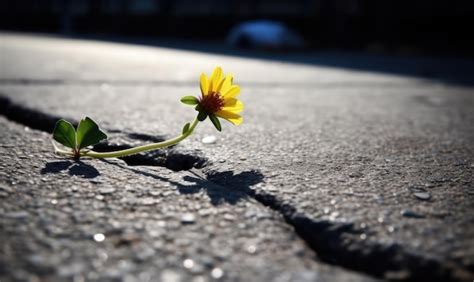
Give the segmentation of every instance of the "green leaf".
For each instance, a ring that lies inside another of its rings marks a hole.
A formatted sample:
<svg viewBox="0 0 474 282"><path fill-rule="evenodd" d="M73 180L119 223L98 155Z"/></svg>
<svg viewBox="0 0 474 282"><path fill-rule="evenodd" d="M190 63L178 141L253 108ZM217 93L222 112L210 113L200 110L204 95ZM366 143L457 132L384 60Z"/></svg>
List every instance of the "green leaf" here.
<svg viewBox="0 0 474 282"><path fill-rule="evenodd" d="M76 149L76 135L75 130L71 123L63 119L62 119L58 121L57 122L53 131L53 139L60 143L61 144L72 149Z"/></svg>
<svg viewBox="0 0 474 282"><path fill-rule="evenodd" d="M197 118L199 121L203 121L207 118L208 114L204 111L199 111Z"/></svg>
<svg viewBox="0 0 474 282"><path fill-rule="evenodd" d="M214 114L210 114L209 117L212 122L218 131L222 131L221 125L219 120Z"/></svg>
<svg viewBox="0 0 474 282"><path fill-rule="evenodd" d="M199 103L197 102L199 102L197 98L193 96L185 96L181 98L181 102L188 105L195 105Z"/></svg>
<svg viewBox="0 0 474 282"><path fill-rule="evenodd" d="M107 138L107 136L104 132L100 130L98 126L93 120L88 117L83 118L78 125L77 132L77 148L81 149L88 146L97 144L102 140Z"/></svg>
<svg viewBox="0 0 474 282"><path fill-rule="evenodd" d="M182 134L184 134L188 132L190 127L190 123L189 122L185 124L182 130Z"/></svg>

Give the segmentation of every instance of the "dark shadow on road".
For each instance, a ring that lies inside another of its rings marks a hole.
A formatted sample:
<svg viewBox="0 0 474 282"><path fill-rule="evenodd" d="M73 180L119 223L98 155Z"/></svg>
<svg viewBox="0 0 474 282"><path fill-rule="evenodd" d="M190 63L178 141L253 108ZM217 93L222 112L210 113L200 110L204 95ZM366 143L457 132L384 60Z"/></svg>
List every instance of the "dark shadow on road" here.
<svg viewBox="0 0 474 282"><path fill-rule="evenodd" d="M219 205L223 203L228 203L234 205L239 202L239 201L248 197L249 196L244 193L237 191L232 191L226 187L220 186L210 182L206 179L196 175L196 177L186 176L182 179L186 181L186 182L193 183L188 185L180 184L176 186L180 194L194 194L203 191L207 194L211 201L212 205Z"/></svg>
<svg viewBox="0 0 474 282"><path fill-rule="evenodd" d="M47 174L51 173L56 174L68 169L72 164L72 162L70 161L53 161L55 162L50 162L46 163L44 168L41 169L41 174Z"/></svg>
<svg viewBox="0 0 474 282"><path fill-rule="evenodd" d="M183 194L191 194L200 192L202 190L206 191L211 199L212 204L216 205L222 202L226 202L231 204L235 204L242 198L246 198L249 196L248 191L250 187L263 181L264 177L259 171L251 170L235 174L231 171L219 172L210 172L205 179L195 173L195 177L185 176L184 181L195 183L191 185L182 185L178 186L178 191ZM215 187L221 188L216 190ZM230 194L228 190L232 191ZM233 187L238 187L237 189Z"/></svg>
<svg viewBox="0 0 474 282"><path fill-rule="evenodd" d="M243 172L235 175L232 171L210 173L210 176L202 176L190 170L188 171L194 175L182 177L184 181L191 184L184 184L180 182L177 182L152 172L140 170L135 168L106 160L101 160L107 163L133 172L142 175L173 184L181 194L194 194L203 191L208 195L213 205L219 205L223 203L234 205L240 201L249 197L248 191L251 186L263 181L264 177L260 172L255 170ZM215 182L212 180L224 180L221 182ZM228 182L233 184L228 186L224 184ZM238 189L234 188L238 184Z"/></svg>
<svg viewBox="0 0 474 282"><path fill-rule="evenodd" d="M100 175L100 173L97 169L92 166L85 163L79 160L77 161L65 160L67 161L58 161L50 162L46 163L44 168L41 169L41 174L56 174L67 170L69 175L73 176L77 176L90 179L94 178Z"/></svg>
<svg viewBox="0 0 474 282"><path fill-rule="evenodd" d="M207 178L208 180L223 186L230 187L238 187L243 190L248 189L252 186L257 184L263 181L264 175L260 172L256 170L249 170L251 171L246 171L235 174L231 171L217 172L213 171L208 173Z"/></svg>

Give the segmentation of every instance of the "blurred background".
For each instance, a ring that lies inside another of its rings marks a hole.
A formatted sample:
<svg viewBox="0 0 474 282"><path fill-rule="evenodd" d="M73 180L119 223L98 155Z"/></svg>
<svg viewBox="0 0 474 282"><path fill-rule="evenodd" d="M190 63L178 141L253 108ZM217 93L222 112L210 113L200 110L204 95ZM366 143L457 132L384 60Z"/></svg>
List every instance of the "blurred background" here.
<svg viewBox="0 0 474 282"><path fill-rule="evenodd" d="M281 50L297 49L304 50L336 49L403 54L442 54L452 56L473 56L474 39L472 32L474 13L474 1L435 1L429 0L407 1L345 0L151 0L2 0L0 4L0 29L5 30L56 33L72 36L123 36L129 38L165 38L209 41L226 43L242 48Z"/></svg>

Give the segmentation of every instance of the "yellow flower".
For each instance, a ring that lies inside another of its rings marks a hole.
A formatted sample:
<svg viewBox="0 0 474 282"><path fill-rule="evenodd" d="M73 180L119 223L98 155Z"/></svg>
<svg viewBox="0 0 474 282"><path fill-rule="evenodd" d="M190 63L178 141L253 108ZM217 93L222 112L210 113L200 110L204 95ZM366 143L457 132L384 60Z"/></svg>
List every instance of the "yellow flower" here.
<svg viewBox="0 0 474 282"><path fill-rule="evenodd" d="M244 107L243 103L236 98L240 93L240 86L233 84L233 78L231 74L224 75L220 67L216 67L209 78L203 73L200 78L201 97L197 98L193 96L186 96L181 98L181 102L190 105L196 105L195 109L199 112L197 119L199 121L204 121L208 116L216 128L221 132L221 127L219 119L217 117L227 120L235 125L239 125L244 121L240 114Z"/></svg>
<svg viewBox="0 0 474 282"><path fill-rule="evenodd" d="M221 67L216 67L209 78L203 73L200 78L200 86L202 95L199 100L199 104L204 111L209 115L213 115L227 120L235 125L238 125L242 123L243 119L239 114L243 109L244 107L243 103L236 98L240 93L240 87L233 84L233 78L231 74L224 75L222 71Z"/></svg>

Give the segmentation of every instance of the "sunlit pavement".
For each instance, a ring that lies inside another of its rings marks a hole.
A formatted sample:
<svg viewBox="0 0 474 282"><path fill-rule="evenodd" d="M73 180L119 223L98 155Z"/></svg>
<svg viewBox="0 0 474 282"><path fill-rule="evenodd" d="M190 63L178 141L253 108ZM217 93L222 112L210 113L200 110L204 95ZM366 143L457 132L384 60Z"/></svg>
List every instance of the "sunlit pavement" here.
<svg viewBox="0 0 474 282"><path fill-rule="evenodd" d="M154 281L205 281L212 279L247 281L363 281L374 279L472 280L474 269L474 193L472 181L474 140L473 62L340 54L280 56L247 55L243 57L230 56L228 50L214 54L187 47L183 49L5 33L0 36L1 153L0 192L1 229L0 279L64 279ZM242 91L244 123L239 128L226 123L221 134L206 120L190 139L171 149L125 160L71 162L53 155L49 131L58 117L76 121L87 115L96 120L110 135L108 147L128 146L174 136L197 112L179 103L180 96L199 94L198 78L201 72L210 73L217 64L233 74ZM203 137L215 136L214 142L202 142Z"/></svg>

